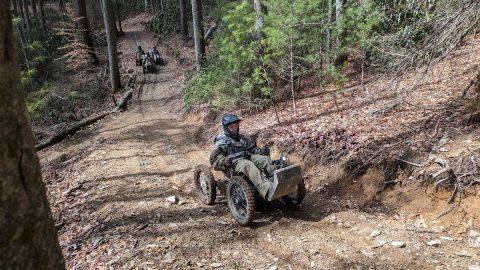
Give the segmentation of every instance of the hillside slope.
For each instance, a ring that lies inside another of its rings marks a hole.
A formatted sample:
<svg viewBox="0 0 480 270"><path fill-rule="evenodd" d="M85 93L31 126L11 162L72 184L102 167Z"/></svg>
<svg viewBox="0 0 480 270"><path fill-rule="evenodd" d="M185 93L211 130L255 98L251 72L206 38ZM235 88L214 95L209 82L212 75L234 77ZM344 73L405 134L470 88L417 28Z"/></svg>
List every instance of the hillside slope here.
<svg viewBox="0 0 480 270"><path fill-rule="evenodd" d="M390 88L386 88L387 79L368 86L368 92L352 85L338 92L335 99L328 93L334 89L316 89L302 95L296 115L291 110L288 103L277 105L282 124L276 124L273 110L244 114L244 131L259 133L261 142L274 141L279 150L288 151L294 160L302 161L306 167L308 194L301 208L289 209L278 203L260 204L253 228L239 227L230 215L224 195L220 196L211 208L198 203L193 192L192 169L197 164L207 163L212 135L217 131L215 125L204 125L196 114L181 120L182 67L176 65L174 59L167 57L168 65L151 74L137 74L137 79L142 85L128 111L105 119L96 125L51 148L39 153L61 244L69 269L140 268L145 269L301 269L464 269L479 263L480 229L478 225L478 195L467 197L459 207L467 214L459 215L452 213L436 219L445 206L449 191L441 191L435 194L428 188L418 189L415 185L395 186L383 191L387 169L371 165L367 166L354 178L344 177L350 173L345 166L349 160L359 160L351 164L352 170L365 163L375 149L384 149L388 143L403 153L407 151L397 142L411 142L403 145L415 153L430 152L433 148L423 148L424 143L435 143L446 132L452 132L456 148L468 139L475 145L479 142L474 126L463 126L465 110L461 107L434 112L403 104L381 114L372 113L396 100ZM473 61L478 62L479 53L471 53L472 43L467 43L464 48L436 67L430 79L411 95L423 106L442 106L461 94L461 85L473 72ZM124 57L132 53L130 46L136 38L144 44L154 44L153 35L131 20L139 19L133 18L125 23L124 31L128 34L120 47ZM166 198L175 194L181 201L177 204L167 203ZM471 55L472 63L461 66L457 61L468 59L466 55ZM457 135L450 127L463 133L467 131L472 135ZM436 124L423 124L432 115L439 117L428 121ZM395 247L393 241L403 242L403 247ZM439 240L440 244L428 245L430 240ZM126 67L131 59L120 59ZM374 164L382 164L380 154ZM162 52L167 56L169 48L163 47ZM432 139L423 135L435 133ZM208 140L201 142L200 133ZM391 177L399 180L400 173ZM407 157L421 157L411 154Z"/></svg>

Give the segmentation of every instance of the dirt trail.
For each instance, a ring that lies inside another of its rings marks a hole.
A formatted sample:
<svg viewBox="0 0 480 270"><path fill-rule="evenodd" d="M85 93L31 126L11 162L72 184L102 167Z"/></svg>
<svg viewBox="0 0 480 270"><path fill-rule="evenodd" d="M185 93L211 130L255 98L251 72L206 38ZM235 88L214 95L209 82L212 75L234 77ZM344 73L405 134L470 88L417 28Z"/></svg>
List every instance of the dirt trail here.
<svg viewBox="0 0 480 270"><path fill-rule="evenodd" d="M69 269L224 269L338 269L463 269L479 263L479 249L470 243L472 238L461 237L445 228L422 221L422 216L409 216L401 212L390 213L377 205L361 208L351 206L348 199L327 195L324 189L309 190L304 204L296 210L286 209L279 203L260 204L253 228L239 227L230 215L224 196L220 196L214 206L208 207L196 202L192 192L192 170L195 164L208 163L208 149L200 149L196 143L196 135L199 125L183 122L177 117L183 78L171 64L160 68L158 73L137 76L143 85L128 111L106 119L97 125L59 145L40 153L42 164L62 164L64 177L47 179L47 187L60 186L67 178L80 185L72 192L72 186L65 187L62 194L50 194L62 246ZM121 43L123 58L133 60L129 47L135 37L143 44L152 44L154 38L131 18L123 27L128 36ZM165 198L175 194L182 204L168 204ZM405 242L405 247L397 248L390 245L393 240ZM427 241L441 239L439 247L427 246ZM378 231L379 236L372 236L373 231Z"/></svg>

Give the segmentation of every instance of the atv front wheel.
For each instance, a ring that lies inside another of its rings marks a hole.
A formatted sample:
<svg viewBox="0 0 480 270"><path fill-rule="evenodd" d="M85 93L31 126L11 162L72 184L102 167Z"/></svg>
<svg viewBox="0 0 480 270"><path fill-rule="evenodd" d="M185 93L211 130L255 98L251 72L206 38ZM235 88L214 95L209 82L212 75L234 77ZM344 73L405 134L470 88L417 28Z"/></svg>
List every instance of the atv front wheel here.
<svg viewBox="0 0 480 270"><path fill-rule="evenodd" d="M255 203L255 190L252 184L250 183L242 177L238 176L233 176L229 181L227 187L227 197L229 208L232 213L234 218L240 225L245 226L251 225L253 221L254 216L256 208Z"/></svg>
<svg viewBox="0 0 480 270"><path fill-rule="evenodd" d="M296 206L300 204L301 204L305 197L306 193L305 182L304 184L303 178L297 185L297 187L295 191L282 197L284 203L289 206Z"/></svg>
<svg viewBox="0 0 480 270"><path fill-rule="evenodd" d="M194 180L195 186L198 196L201 201L207 205L213 205L215 201L216 197L216 182L212 173L209 167L205 165L198 165L194 171Z"/></svg>

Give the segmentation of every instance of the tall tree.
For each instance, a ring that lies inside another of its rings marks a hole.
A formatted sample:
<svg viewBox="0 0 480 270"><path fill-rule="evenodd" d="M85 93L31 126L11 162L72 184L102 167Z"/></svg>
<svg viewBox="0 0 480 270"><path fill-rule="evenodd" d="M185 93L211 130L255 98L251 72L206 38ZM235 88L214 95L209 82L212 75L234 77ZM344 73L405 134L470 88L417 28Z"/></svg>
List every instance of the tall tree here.
<svg viewBox="0 0 480 270"><path fill-rule="evenodd" d="M26 28L28 32L30 31L31 21L29 10L27 4L27 0L20 0L21 2L21 8L23 12L22 13L26 17L22 18L26 20Z"/></svg>
<svg viewBox="0 0 480 270"><path fill-rule="evenodd" d="M125 34L122 28L122 20L120 8L119 0L115 0L116 5L116 9L118 22L118 27L119 33L117 33L121 36L125 35Z"/></svg>
<svg viewBox="0 0 480 270"><path fill-rule="evenodd" d="M202 0L191 0L192 10L193 29L194 35L195 47L196 61L196 65L197 71L200 71L203 67L205 60L205 43L204 38L203 19L202 4Z"/></svg>
<svg viewBox="0 0 480 270"><path fill-rule="evenodd" d="M120 74L118 64L118 57L116 43L116 39L114 31L115 31L115 24L113 16L113 11L110 0L101 0L102 6L102 11L103 15L106 34L110 72L111 81L112 93L114 93L122 88L120 80Z"/></svg>
<svg viewBox="0 0 480 270"><path fill-rule="evenodd" d="M30 2L35 19L36 18L38 18L38 16L37 1L35 0L31 0L28 2Z"/></svg>
<svg viewBox="0 0 480 270"><path fill-rule="evenodd" d="M186 40L188 39L188 28L187 19L186 4L186 0L179 0L179 7L181 23L181 31L183 39Z"/></svg>
<svg viewBox="0 0 480 270"><path fill-rule="evenodd" d="M149 11L148 10L148 8L150 4L149 5L150 1L149 0L145 0L144 2L145 8L145 12Z"/></svg>
<svg viewBox="0 0 480 270"><path fill-rule="evenodd" d="M17 2L18 1L14 0L12 2L12 9L13 15L14 17L18 16L18 9Z"/></svg>
<svg viewBox="0 0 480 270"><path fill-rule="evenodd" d="M59 9L62 11L66 10L65 9L65 5L64 0L59 0Z"/></svg>
<svg viewBox="0 0 480 270"><path fill-rule="evenodd" d="M326 0L328 1L327 10L327 23L326 49L325 49L327 57L326 58L327 65L330 64L330 56L332 44L332 19L332 0Z"/></svg>
<svg viewBox="0 0 480 270"><path fill-rule="evenodd" d="M16 4L18 10L18 14L16 15L19 15L21 19L23 27L24 28L26 28L27 27L25 17L23 8L21 0L13 0Z"/></svg>
<svg viewBox="0 0 480 270"><path fill-rule="evenodd" d="M45 32L46 28L45 12L44 10L44 2L43 0L39 0L40 17L42 28Z"/></svg>
<svg viewBox="0 0 480 270"><path fill-rule="evenodd" d="M341 46L341 22L343 14L343 0L336 0L336 25L337 31L336 40L337 52Z"/></svg>
<svg viewBox="0 0 480 270"><path fill-rule="evenodd" d="M82 33L82 39L84 44L88 47L90 56L92 59L95 66L99 63L99 60L95 53L94 47L93 40L91 36L91 32L89 23L87 15L87 12L85 0L76 0L76 6L75 4L76 11L76 15L78 18L77 23L78 27Z"/></svg>
<svg viewBox="0 0 480 270"><path fill-rule="evenodd" d="M257 40L261 40L262 38L262 34L264 22L264 16L266 12L266 7L261 4L260 0L254 0L254 8L256 15L254 28L255 34L255 39Z"/></svg>
<svg viewBox="0 0 480 270"><path fill-rule="evenodd" d="M0 138L0 174L2 178L0 186L0 269L65 269L64 263L46 194L45 187L41 179L40 165L35 150L31 127L27 114L25 98L21 85L19 64L12 27L12 20L9 8L10 0L0 1L0 93L2 97L0 101Z"/></svg>

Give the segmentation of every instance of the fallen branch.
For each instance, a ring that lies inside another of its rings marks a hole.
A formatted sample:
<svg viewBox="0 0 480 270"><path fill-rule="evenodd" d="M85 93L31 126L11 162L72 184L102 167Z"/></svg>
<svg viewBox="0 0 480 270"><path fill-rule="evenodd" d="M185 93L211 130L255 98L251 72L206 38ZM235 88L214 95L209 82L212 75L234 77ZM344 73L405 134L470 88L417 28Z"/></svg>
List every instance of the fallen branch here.
<svg viewBox="0 0 480 270"><path fill-rule="evenodd" d="M451 212L451 211L457 207L459 206L457 205L455 205L451 207L448 210L447 208L448 204L443 211L434 219L437 220L442 217L446 215Z"/></svg>
<svg viewBox="0 0 480 270"><path fill-rule="evenodd" d="M440 175L446 172L448 172L452 170L452 169L448 167L444 167L446 168L443 168L430 176L433 178L437 178Z"/></svg>
<svg viewBox="0 0 480 270"><path fill-rule="evenodd" d="M127 104L129 99L133 96L134 88L131 88L125 95L120 102L115 108L112 112L118 112L123 111L127 109Z"/></svg>
<svg viewBox="0 0 480 270"><path fill-rule="evenodd" d="M418 167L422 167L425 165L423 164L418 164L408 161L398 158L393 158L397 160L413 166Z"/></svg>
<svg viewBox="0 0 480 270"><path fill-rule="evenodd" d="M447 178L444 178L435 182L435 191L437 191L440 186L440 185L449 180L451 180L450 177L445 177Z"/></svg>
<svg viewBox="0 0 480 270"><path fill-rule="evenodd" d="M69 128L58 133L51 137L45 141L36 145L35 147L37 151L41 150L47 147L55 144L61 141L66 137L74 133L84 127L94 123L103 118L111 113L111 111L107 112L104 112L98 115L90 117L79 122L75 124Z"/></svg>
<svg viewBox="0 0 480 270"><path fill-rule="evenodd" d="M459 188L457 187L459 186L456 186L452 194L447 203L449 204L453 203L457 193L458 193Z"/></svg>
<svg viewBox="0 0 480 270"><path fill-rule="evenodd" d="M448 167L447 165L447 161L443 159L436 157L433 158L433 162L434 162L441 166L442 167Z"/></svg>
<svg viewBox="0 0 480 270"><path fill-rule="evenodd" d="M475 80L471 80L467 87L464 89L462 94L461 99L464 99L468 91L471 87L472 86L475 84Z"/></svg>
<svg viewBox="0 0 480 270"><path fill-rule="evenodd" d="M92 124L113 113L125 110L127 105L128 100L133 96L134 87L133 86L135 80L131 77L127 85L130 89L125 95L120 102L113 110L105 112L99 114L85 119L64 130L63 130L44 141L40 143L35 146L36 150L39 151L45 148L53 145L61 141L68 136L74 133L83 128Z"/></svg>
<svg viewBox="0 0 480 270"><path fill-rule="evenodd" d="M68 196L73 192L77 190L82 188L83 187L83 183L84 182L80 183L64 192L63 193L64 196Z"/></svg>

